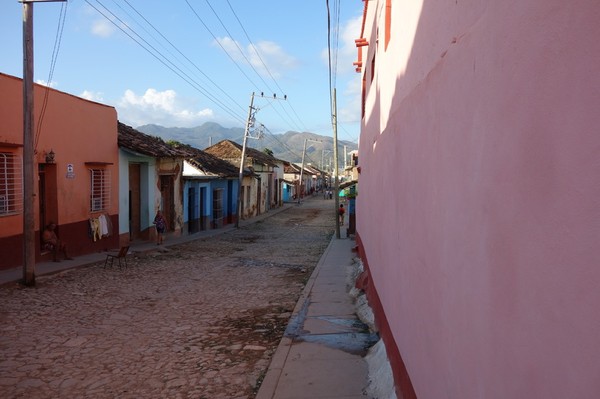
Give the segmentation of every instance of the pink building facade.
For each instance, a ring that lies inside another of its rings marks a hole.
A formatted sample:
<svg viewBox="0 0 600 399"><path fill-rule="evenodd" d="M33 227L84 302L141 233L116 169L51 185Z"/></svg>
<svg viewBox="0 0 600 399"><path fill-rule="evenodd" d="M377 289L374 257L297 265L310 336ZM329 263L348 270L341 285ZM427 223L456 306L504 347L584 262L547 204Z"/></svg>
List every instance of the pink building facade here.
<svg viewBox="0 0 600 399"><path fill-rule="evenodd" d="M356 214L359 250L367 270L363 280L393 367L399 397L437 398L600 398L600 148L600 3L596 0L518 0L416 1L366 0L357 65L363 80L363 113L359 163L360 172Z"/></svg>
<svg viewBox="0 0 600 399"><path fill-rule="evenodd" d="M40 235L49 222L56 222L59 237L68 244L70 257L119 247L118 232L118 180L119 163L117 141L117 114L114 108L42 86L34 85L34 130L35 134L34 177L34 203L36 244L36 261L52 259L41 247ZM0 270L22 266L23 261L23 95L22 79L0 73L0 188ZM107 229L95 229L92 233L90 220L98 223L102 218Z"/></svg>

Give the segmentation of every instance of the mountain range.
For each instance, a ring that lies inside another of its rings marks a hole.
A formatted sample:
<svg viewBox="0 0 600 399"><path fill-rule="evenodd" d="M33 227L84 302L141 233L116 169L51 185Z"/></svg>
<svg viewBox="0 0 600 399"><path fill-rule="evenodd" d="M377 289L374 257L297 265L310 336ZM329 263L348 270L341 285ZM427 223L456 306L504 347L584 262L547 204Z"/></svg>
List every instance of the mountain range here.
<svg viewBox="0 0 600 399"><path fill-rule="evenodd" d="M332 164L333 152L333 138L308 132L289 131L283 134L274 134L268 133L261 139L247 139L247 146L263 151L265 148L271 150L276 158L292 162L301 162L305 143L306 147L305 162L313 164L323 169ZM190 128L172 127L166 127L154 124L143 125L136 128L140 132L159 137L166 141L174 140L202 150L222 140L226 139L242 144L244 135L244 128L235 127L227 128L213 122L207 122L199 126ZM349 141L338 140L338 152L339 166L343 168L344 146L347 153L358 149L357 144Z"/></svg>

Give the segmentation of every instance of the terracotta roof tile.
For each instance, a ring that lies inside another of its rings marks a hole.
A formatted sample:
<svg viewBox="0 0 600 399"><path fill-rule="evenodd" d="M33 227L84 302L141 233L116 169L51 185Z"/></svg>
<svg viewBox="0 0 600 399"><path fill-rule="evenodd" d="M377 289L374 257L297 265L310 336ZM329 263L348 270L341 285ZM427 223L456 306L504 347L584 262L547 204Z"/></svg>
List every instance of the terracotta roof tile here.
<svg viewBox="0 0 600 399"><path fill-rule="evenodd" d="M203 151L233 163L237 160L238 164L241 156L242 149L241 145L230 140L223 140L206 149ZM246 157L251 158L253 162L269 166L277 167L277 159L265 153L255 149L246 147Z"/></svg>
<svg viewBox="0 0 600 399"><path fill-rule="evenodd" d="M158 158L185 158L188 154L164 142L161 138L148 135L138 131L131 127L120 122L118 122L118 146L132 151L138 153Z"/></svg>

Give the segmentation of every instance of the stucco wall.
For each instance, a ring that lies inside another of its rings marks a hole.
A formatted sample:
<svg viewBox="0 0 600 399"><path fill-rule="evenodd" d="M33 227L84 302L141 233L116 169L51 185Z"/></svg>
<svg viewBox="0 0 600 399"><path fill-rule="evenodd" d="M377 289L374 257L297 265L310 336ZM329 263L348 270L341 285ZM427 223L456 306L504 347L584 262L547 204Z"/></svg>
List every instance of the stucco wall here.
<svg viewBox="0 0 600 399"><path fill-rule="evenodd" d="M154 207L156 191L160 197L160 192L155 181L156 169L156 158L142 155L135 155L120 148L119 153L119 208L120 210L119 215L120 235L124 236L128 239L122 241L127 242L129 239L129 192L130 188L129 175L129 168L130 164L139 164L140 166L140 227L141 231L152 230L154 229L153 221L157 211Z"/></svg>
<svg viewBox="0 0 600 399"><path fill-rule="evenodd" d="M555 0L467 1L438 2L426 1L392 2L392 32L387 52L379 40L373 82L370 68L377 41L375 23L379 23L381 40L383 36L383 1L370 1L365 36L370 43L363 70L368 87L365 116L360 141L360 193L357 199L357 227L373 283L394 337L418 398L588 398L600 396L600 315L597 310L600 297L600 114L597 110L600 103L600 3L594 0L578 0L567 3Z"/></svg>
<svg viewBox="0 0 600 399"><path fill-rule="evenodd" d="M58 224L60 237L69 244L71 256L114 247L118 241L118 221L116 217L119 211L118 194L118 181L117 121L116 110L112 107L93 102L35 84L34 91L34 132L36 145L34 159L35 225L38 232L44 228L40 219L38 176L39 165L45 163L45 155L52 150L55 154L55 163L46 166L47 173L46 182L47 191L46 222L53 221ZM0 74L0 143L6 142L23 145L22 80L16 77ZM107 170L111 175L105 187L111 189L106 208L103 212L113 217L113 236L94 243L88 236L89 217L98 217L100 212L90 212L90 181L92 168ZM22 251L13 251L15 242L22 243L22 213L12 216L0 217L0 237L18 237L17 241L7 241L9 250L20 255ZM20 256L9 264L0 259L0 268L17 265L22 260ZM48 95L43 118L40 120L46 91ZM17 151L22 157L22 146ZM4 247L4 241L0 241L0 247Z"/></svg>

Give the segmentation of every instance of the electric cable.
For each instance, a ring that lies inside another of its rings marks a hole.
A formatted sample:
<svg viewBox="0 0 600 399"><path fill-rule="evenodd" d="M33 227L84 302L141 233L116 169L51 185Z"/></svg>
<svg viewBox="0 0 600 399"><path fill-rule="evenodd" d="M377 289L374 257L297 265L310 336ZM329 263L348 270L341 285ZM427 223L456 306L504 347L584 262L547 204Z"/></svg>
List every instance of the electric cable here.
<svg viewBox="0 0 600 399"><path fill-rule="evenodd" d="M44 98L42 104L38 120L34 143L34 149L37 149L39 138L41 134L43 122L45 115L49 99L49 93L59 52L60 50L66 17L68 4L64 1L61 5L57 30L54 43L49 72L49 75L44 94Z"/></svg>
<svg viewBox="0 0 600 399"><path fill-rule="evenodd" d="M214 39L215 41L227 55L230 59L236 66L238 69L257 91L261 91L256 84L243 70L240 66L233 58L229 52L228 52L206 24L189 2L188 0L184 0L197 18Z"/></svg>
<svg viewBox="0 0 600 399"><path fill-rule="evenodd" d="M132 29L120 18L111 11L103 4L98 0L95 1L100 5L124 26L127 26L132 33L140 39L139 40L134 37L119 24L116 23L104 13L92 4L91 4L89 0L83 0L93 8L146 51L182 79L199 92L212 101L235 119L244 123L244 119L237 114L226 105L203 88L188 75L166 57L159 51L136 32ZM144 46L140 41L141 40L149 47Z"/></svg>

